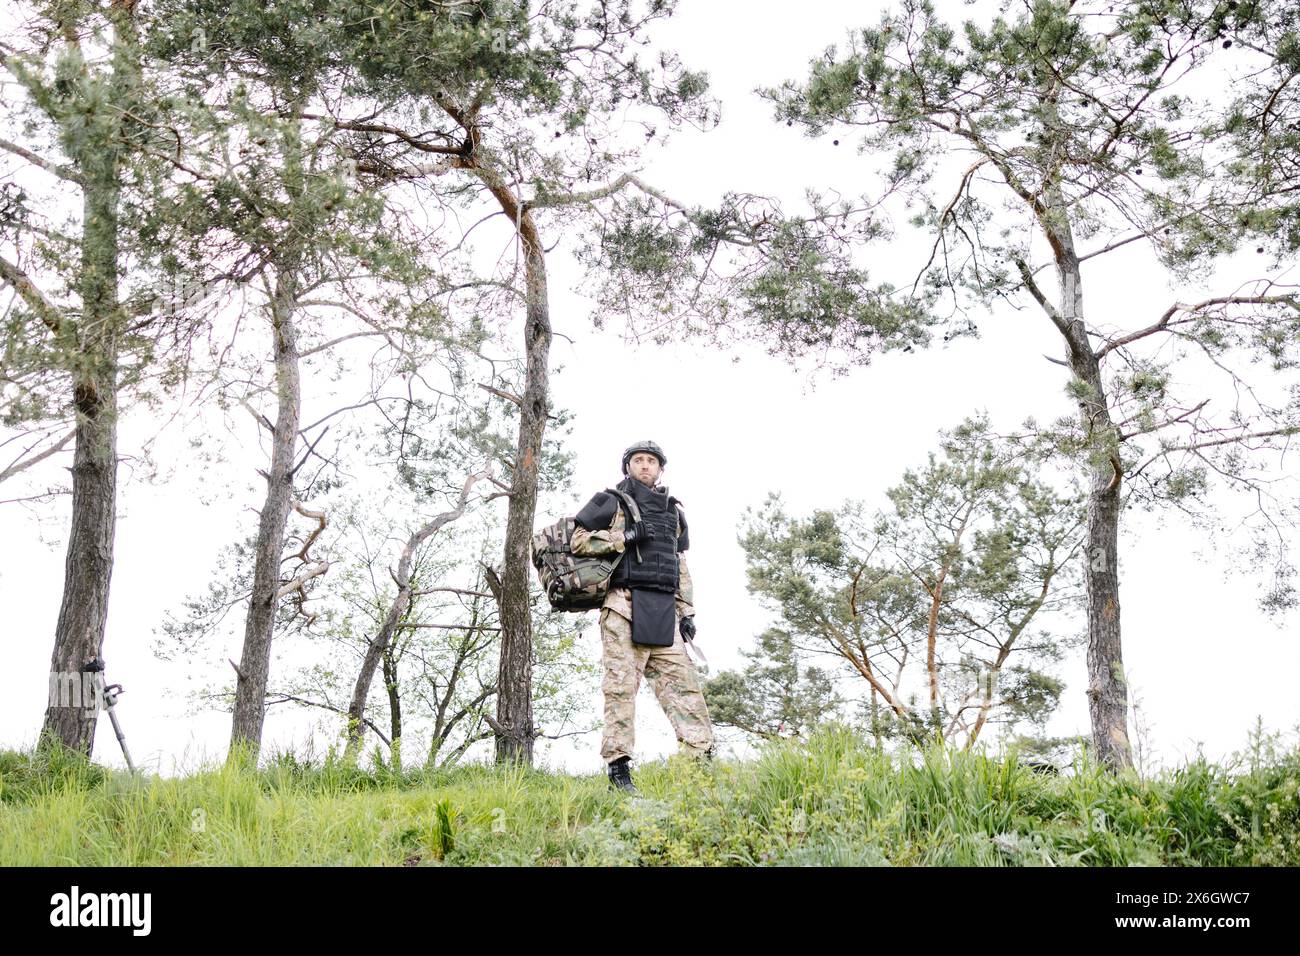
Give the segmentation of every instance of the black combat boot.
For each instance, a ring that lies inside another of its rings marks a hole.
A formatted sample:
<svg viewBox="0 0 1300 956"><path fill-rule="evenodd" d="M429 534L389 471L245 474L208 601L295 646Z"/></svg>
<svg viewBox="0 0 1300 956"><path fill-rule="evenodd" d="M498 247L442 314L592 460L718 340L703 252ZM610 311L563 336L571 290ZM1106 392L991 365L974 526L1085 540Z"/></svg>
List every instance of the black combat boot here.
<svg viewBox="0 0 1300 956"><path fill-rule="evenodd" d="M629 767L629 757L624 756L608 764L608 772L611 789L619 789L632 794L638 793L637 789L633 783Z"/></svg>

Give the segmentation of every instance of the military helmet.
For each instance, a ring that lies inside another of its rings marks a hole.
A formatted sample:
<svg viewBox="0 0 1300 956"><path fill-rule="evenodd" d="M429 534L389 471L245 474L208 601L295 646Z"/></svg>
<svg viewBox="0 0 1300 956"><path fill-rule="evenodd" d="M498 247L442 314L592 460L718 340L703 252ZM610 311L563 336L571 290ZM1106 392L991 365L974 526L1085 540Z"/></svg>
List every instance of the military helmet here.
<svg viewBox="0 0 1300 956"><path fill-rule="evenodd" d="M623 454L622 461L622 471L623 475L628 475L628 464L631 457L638 452L646 452L654 455L658 458L661 469L666 466L667 461L666 456L660 446L652 441L642 441L634 444L627 448Z"/></svg>

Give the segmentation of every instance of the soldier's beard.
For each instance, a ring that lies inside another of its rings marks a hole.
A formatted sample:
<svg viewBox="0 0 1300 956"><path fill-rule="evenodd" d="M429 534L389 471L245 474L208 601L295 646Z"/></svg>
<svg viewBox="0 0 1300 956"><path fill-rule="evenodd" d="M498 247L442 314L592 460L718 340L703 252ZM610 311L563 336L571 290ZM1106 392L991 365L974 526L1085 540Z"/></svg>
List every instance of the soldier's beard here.
<svg viewBox="0 0 1300 956"><path fill-rule="evenodd" d="M653 478L642 479L639 475L633 473L629 473L628 478L641 483L649 488L654 489L660 487L660 483L663 476L661 473Z"/></svg>

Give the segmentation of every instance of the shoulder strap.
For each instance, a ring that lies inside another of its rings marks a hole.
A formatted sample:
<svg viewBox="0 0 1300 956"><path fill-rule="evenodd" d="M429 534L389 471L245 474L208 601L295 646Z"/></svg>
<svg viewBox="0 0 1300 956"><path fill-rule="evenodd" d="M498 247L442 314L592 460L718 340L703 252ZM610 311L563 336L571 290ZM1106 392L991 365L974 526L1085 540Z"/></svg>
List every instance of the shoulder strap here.
<svg viewBox="0 0 1300 956"><path fill-rule="evenodd" d="M606 492L613 495L622 500L627 509L634 523L640 523L641 519L639 509L633 498L628 494L616 488L607 488Z"/></svg>

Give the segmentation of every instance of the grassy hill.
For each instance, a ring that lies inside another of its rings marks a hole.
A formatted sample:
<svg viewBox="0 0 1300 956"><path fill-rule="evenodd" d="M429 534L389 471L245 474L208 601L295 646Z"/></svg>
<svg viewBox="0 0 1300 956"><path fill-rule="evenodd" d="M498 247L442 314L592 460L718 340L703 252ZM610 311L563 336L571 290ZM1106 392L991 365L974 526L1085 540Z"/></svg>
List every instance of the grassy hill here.
<svg viewBox="0 0 1300 956"><path fill-rule="evenodd" d="M634 767L640 798L610 793L604 777L470 765L443 772L395 772L381 765L366 770L329 758L313 763L278 754L256 770L217 766L181 778L135 777L90 763L75 755L0 752L0 865L349 865L1138 865L1217 866L1300 865L1300 748L1254 747L1223 768L1198 759L1146 781L1131 773L1114 778L1082 758L1060 776L1043 775L1015 761L933 748L900 756L877 752L841 728L829 727L807 741L766 744L757 760L700 765L680 757Z"/></svg>

